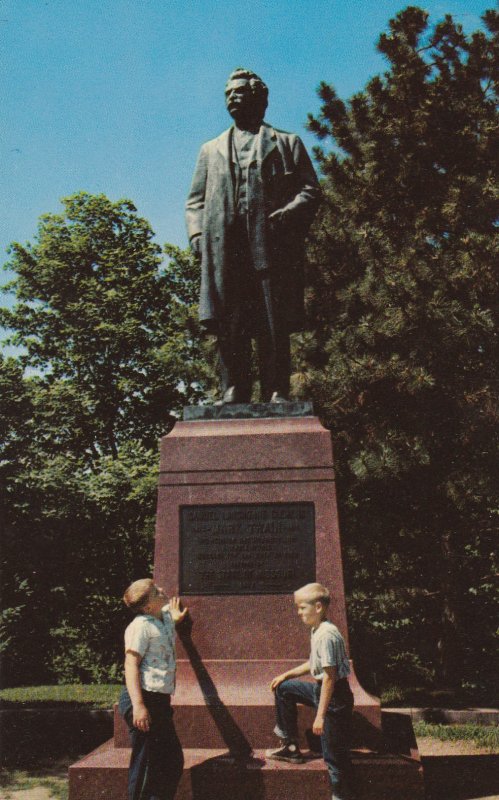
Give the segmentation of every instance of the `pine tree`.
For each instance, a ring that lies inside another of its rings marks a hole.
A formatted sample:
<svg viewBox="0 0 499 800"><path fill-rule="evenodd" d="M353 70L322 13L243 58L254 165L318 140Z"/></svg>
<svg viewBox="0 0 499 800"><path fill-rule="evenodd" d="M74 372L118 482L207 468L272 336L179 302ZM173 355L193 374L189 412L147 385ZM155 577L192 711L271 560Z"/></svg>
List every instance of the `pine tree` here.
<svg viewBox="0 0 499 800"><path fill-rule="evenodd" d="M333 434L338 460L344 536L348 553L348 579L358 642L366 642L389 658L392 678L411 669L415 678L433 675L439 651L439 677L447 683L478 683L490 669L492 544L494 491L498 347L495 329L497 306L497 195L498 117L497 113L498 15L491 10L484 14L484 29L467 36L449 15L432 29L426 11L410 6L394 17L377 44L389 67L345 103L326 82L319 87L320 113L309 118L309 128L330 146L315 150L324 176L324 202L309 249L310 286L308 308L313 335L301 338L301 384L307 387Z"/></svg>

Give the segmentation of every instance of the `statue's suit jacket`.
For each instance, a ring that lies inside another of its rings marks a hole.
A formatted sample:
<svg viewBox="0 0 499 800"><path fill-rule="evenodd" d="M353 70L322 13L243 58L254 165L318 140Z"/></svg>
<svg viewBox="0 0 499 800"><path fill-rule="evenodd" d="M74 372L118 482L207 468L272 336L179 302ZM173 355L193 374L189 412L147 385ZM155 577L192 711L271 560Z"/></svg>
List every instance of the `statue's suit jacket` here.
<svg viewBox="0 0 499 800"><path fill-rule="evenodd" d="M247 226L252 265L257 270L268 270L274 293L282 298L287 322L290 330L300 329L303 319L303 242L319 202L320 188L313 166L302 142L297 135L280 131L263 122L258 135L254 158L248 168L248 213ZM204 144L199 155L186 207L186 219L189 238L202 233L201 283L199 317L208 328L224 322L230 312L229 278L237 268L231 243L232 224L235 217L234 181L232 155L232 127L218 137ZM273 226L267 219L276 209L284 209L286 213L282 226Z"/></svg>

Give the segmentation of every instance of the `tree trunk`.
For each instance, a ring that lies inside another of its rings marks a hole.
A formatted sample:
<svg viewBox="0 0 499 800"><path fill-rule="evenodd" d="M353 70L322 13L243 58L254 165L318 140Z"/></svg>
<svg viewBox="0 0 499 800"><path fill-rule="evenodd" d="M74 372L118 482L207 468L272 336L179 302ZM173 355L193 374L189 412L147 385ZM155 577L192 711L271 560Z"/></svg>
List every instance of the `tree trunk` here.
<svg viewBox="0 0 499 800"><path fill-rule="evenodd" d="M461 669L460 671L461 661L459 651L458 597L457 562L452 534L449 530L443 530L440 539L442 568L441 573L441 626L440 635L437 645L439 657L438 672L440 680L450 689L456 689L460 686Z"/></svg>

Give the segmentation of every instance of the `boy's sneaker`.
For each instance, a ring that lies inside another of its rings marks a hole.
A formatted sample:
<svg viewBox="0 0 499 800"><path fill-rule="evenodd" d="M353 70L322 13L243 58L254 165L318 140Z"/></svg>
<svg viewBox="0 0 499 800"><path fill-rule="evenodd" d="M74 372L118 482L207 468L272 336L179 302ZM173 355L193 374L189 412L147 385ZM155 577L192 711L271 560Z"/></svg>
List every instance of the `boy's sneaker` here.
<svg viewBox="0 0 499 800"><path fill-rule="evenodd" d="M291 763L304 763L305 760L297 744L293 743L288 743L276 750L267 750L265 754L268 759L283 761Z"/></svg>

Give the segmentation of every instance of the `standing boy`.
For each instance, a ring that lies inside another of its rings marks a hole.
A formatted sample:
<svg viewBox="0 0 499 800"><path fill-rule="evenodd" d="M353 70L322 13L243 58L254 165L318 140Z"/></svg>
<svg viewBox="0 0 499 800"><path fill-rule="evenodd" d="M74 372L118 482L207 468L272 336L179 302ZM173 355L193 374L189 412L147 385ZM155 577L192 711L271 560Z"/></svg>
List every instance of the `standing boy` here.
<svg viewBox="0 0 499 800"><path fill-rule="evenodd" d="M125 674L126 688L122 692L119 705L120 711L128 724L132 746L132 751L128 776L128 800L173 800L183 769L183 753L174 727L171 700L175 687L176 658L175 653L175 624L181 622L187 613L187 609L180 610L180 599L174 596L168 603L162 588L156 586L151 579L140 579L131 584L124 594L123 601L136 615L125 631Z"/></svg>
<svg viewBox="0 0 499 800"><path fill-rule="evenodd" d="M328 770L333 792L333 800L346 800L350 798L351 767L350 752L350 735L353 700L347 677L350 671L344 640L338 629L326 618L330 599L329 591L319 583L310 583L295 592L295 602L300 619L311 628L311 645L310 660L274 678L270 686L275 692L277 725L274 730L282 740L282 745L278 750L267 752L267 758L301 764L304 759L299 749L297 725L297 703L317 709L312 731L321 738L322 754ZM314 683L294 679L310 673L316 679Z"/></svg>

